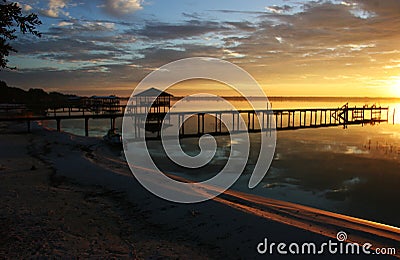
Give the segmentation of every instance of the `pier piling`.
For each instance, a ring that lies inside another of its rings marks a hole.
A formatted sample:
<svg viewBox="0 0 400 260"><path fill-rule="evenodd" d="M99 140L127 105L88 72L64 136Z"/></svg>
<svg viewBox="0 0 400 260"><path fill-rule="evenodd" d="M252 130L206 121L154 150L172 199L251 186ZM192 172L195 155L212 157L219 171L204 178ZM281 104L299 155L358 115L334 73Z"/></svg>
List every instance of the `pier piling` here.
<svg viewBox="0 0 400 260"><path fill-rule="evenodd" d="M88 137L89 135L89 117L85 117L85 136Z"/></svg>

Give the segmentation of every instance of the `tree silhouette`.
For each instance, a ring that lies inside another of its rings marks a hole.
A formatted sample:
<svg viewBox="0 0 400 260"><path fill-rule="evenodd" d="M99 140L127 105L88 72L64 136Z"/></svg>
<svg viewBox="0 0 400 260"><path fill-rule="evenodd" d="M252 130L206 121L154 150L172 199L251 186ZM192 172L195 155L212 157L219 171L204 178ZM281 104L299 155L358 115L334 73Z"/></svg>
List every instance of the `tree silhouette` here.
<svg viewBox="0 0 400 260"><path fill-rule="evenodd" d="M40 37L41 33L36 30L36 26L41 24L41 22L36 14L32 13L26 15L22 13L22 9L17 3L13 2L7 2L7 0L0 0L0 69L3 68L15 69L7 66L8 61L6 56L9 56L10 52L17 52L17 50L13 48L9 42L17 38L16 33L18 28L23 34L28 33Z"/></svg>

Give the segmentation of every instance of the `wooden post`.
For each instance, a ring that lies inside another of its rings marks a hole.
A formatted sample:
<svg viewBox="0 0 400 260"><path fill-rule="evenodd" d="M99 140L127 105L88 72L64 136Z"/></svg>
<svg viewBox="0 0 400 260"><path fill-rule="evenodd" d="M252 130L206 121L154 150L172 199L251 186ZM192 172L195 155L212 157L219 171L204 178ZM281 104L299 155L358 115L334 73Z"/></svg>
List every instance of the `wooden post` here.
<svg viewBox="0 0 400 260"><path fill-rule="evenodd" d="M320 125L322 125L322 109L320 112Z"/></svg>
<svg viewBox="0 0 400 260"><path fill-rule="evenodd" d="M161 117L160 113L159 113L155 116L157 116L157 137L160 137L161 133L162 126ZM115 130L115 127L114 128Z"/></svg>
<svg viewBox="0 0 400 260"><path fill-rule="evenodd" d="M60 132L61 130L61 120L60 119L56 119L57 127L57 131Z"/></svg>
<svg viewBox="0 0 400 260"><path fill-rule="evenodd" d="M114 118L110 118L110 129L115 130L116 128L116 119Z"/></svg>
<svg viewBox="0 0 400 260"><path fill-rule="evenodd" d="M197 124L198 123L197 127L198 129L197 128L198 132L198 135L200 135L200 115L201 117L200 113L198 114L197 115L197 122L198 120Z"/></svg>
<svg viewBox="0 0 400 260"><path fill-rule="evenodd" d="M237 130L240 131L240 117L241 117L240 113L238 113L237 122Z"/></svg>
<svg viewBox="0 0 400 260"><path fill-rule="evenodd" d="M363 118L362 126L364 126L365 116L364 111L365 113L364 107L362 111L363 117Z"/></svg>
<svg viewBox="0 0 400 260"><path fill-rule="evenodd" d="M220 113L220 117L219 128L219 132L222 133L222 113Z"/></svg>
<svg viewBox="0 0 400 260"><path fill-rule="evenodd" d="M302 112L300 109L299 113L300 111L299 120L299 125L301 128L302 124Z"/></svg>
<svg viewBox="0 0 400 260"><path fill-rule="evenodd" d="M235 114L233 111L232 116L232 131L235 131Z"/></svg>
<svg viewBox="0 0 400 260"><path fill-rule="evenodd" d="M184 119L185 115L183 113L182 118L182 128L181 126L182 132L182 137L185 133L184 128L185 122L184 124L185 118Z"/></svg>
<svg viewBox="0 0 400 260"><path fill-rule="evenodd" d="M202 115L202 134L204 134L205 128L205 117L204 119L205 115L203 113Z"/></svg>
<svg viewBox="0 0 400 260"><path fill-rule="evenodd" d="M218 131L218 115L216 112L215 117L215 133L219 132Z"/></svg>
<svg viewBox="0 0 400 260"><path fill-rule="evenodd" d="M396 111L394 108L393 113L393 126L395 123L395 115Z"/></svg>
<svg viewBox="0 0 400 260"><path fill-rule="evenodd" d="M255 126L255 112L253 112L252 115L252 129L254 132Z"/></svg>
<svg viewBox="0 0 400 260"><path fill-rule="evenodd" d="M294 129L295 125L295 122L296 124L295 119L296 115L296 111L293 111L293 115L292 119L293 117L292 121L293 120L292 126Z"/></svg>
<svg viewBox="0 0 400 260"><path fill-rule="evenodd" d="M250 112L246 113L248 114L248 127L247 127L249 132L250 128Z"/></svg>
<svg viewBox="0 0 400 260"><path fill-rule="evenodd" d="M318 111L317 109L315 112L315 124L313 125L317 125L317 121Z"/></svg>
<svg viewBox="0 0 400 260"><path fill-rule="evenodd" d="M182 115L178 114L178 123L179 131L178 129L179 136L181 133L181 125L180 127L181 123L181 116Z"/></svg>
<svg viewBox="0 0 400 260"><path fill-rule="evenodd" d="M88 126L89 121L89 117L85 117L85 136L88 137L89 135L89 124Z"/></svg>
<svg viewBox="0 0 400 260"><path fill-rule="evenodd" d="M262 122L261 131L264 131L265 127L264 129L265 121L265 114L263 110L262 113Z"/></svg>

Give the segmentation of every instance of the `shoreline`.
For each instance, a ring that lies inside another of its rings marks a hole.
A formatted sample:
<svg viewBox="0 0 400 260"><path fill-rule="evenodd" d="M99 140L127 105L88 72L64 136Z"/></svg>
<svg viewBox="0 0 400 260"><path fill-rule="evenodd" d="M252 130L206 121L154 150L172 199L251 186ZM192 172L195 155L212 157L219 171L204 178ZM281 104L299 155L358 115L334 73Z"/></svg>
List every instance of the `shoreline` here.
<svg viewBox="0 0 400 260"><path fill-rule="evenodd" d="M31 135L35 136L33 154L38 155L47 163L51 163L56 172L57 179L61 176L73 180L73 184L67 184L79 187L84 190L88 187L94 187L101 190L105 189L109 192L105 197L117 195L116 200L129 202L134 208L142 219L146 219L147 224L143 225L145 235L152 226L157 226L155 240L163 240L161 229L170 236L167 240L179 249L175 254L163 256L170 257L177 255L184 256L186 251L178 246L186 244L191 251L191 255L197 252L200 258L211 258L243 256L250 258L263 256L257 254L256 247L265 237L277 241L311 241L322 242L334 236L343 223L336 223L337 228L333 227L325 221L332 220L337 221L340 214L333 214L329 216L328 212L312 209L308 207L260 197L253 195L230 191L212 201L190 205L185 205L168 202L155 197L142 187L137 182L130 173L126 174L125 169L108 169L92 162L97 158L93 148L101 144L100 139L80 137L37 128ZM356 232L352 240L360 240L359 235L363 238L363 232L357 232L353 225L360 220L353 220L345 216L344 221L352 224L346 227L346 231ZM303 218L297 226L287 222L292 218L297 219L301 210ZM370 223L373 229L382 231L386 229L381 226ZM310 218L310 212L322 214ZM27 138L27 135L18 135L16 139ZM396 235L397 230L393 230L396 238L400 237L400 232ZM96 207L97 203L93 203L92 207ZM320 230L324 235L317 234ZM20 168L20 174L25 174ZM324 232L321 228L328 228ZM304 221L308 217L309 222ZM4 143L3 136L1 142Z"/></svg>

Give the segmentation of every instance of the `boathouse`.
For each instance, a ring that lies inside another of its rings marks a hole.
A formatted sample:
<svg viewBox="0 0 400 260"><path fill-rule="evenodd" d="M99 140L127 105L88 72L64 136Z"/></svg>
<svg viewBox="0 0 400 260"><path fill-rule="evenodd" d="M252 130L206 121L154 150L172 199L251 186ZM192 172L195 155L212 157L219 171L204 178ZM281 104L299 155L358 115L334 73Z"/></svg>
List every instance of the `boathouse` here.
<svg viewBox="0 0 400 260"><path fill-rule="evenodd" d="M146 119L142 118L143 121L139 124L145 127L146 131L151 131L149 132L160 134L163 119L168 112L171 107L171 100L173 97L173 95L164 91L159 90L155 88L150 88L134 96L135 108L136 113L141 114L147 114Z"/></svg>
<svg viewBox="0 0 400 260"><path fill-rule="evenodd" d="M137 110L138 113L153 113L164 114L168 112L171 106L171 100L174 96L164 91L159 90L155 88L151 88L144 91L134 96Z"/></svg>
<svg viewBox="0 0 400 260"><path fill-rule="evenodd" d="M120 98L113 95L109 96L93 96L85 100L85 106L91 110L93 112L97 114L102 113L116 113L120 111Z"/></svg>

